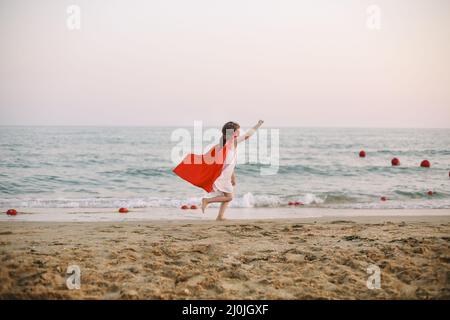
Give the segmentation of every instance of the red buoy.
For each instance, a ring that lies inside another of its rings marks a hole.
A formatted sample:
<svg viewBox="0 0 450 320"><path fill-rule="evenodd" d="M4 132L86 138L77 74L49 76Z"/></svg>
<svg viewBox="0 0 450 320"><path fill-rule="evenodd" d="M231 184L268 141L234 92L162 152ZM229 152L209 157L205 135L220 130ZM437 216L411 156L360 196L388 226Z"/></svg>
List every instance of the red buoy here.
<svg viewBox="0 0 450 320"><path fill-rule="evenodd" d="M119 211L118 209L119 213L128 213L129 210L126 208L122 208L124 207L120 208Z"/></svg>
<svg viewBox="0 0 450 320"><path fill-rule="evenodd" d="M400 165L400 163L399 159L394 157L391 161L392 166L396 166Z"/></svg>
<svg viewBox="0 0 450 320"><path fill-rule="evenodd" d="M9 215L13 216L17 215L17 211L14 209L11 209L7 210L6 214Z"/></svg>
<svg viewBox="0 0 450 320"><path fill-rule="evenodd" d="M427 160L423 160L420 165L422 167L429 168L430 166L430 162Z"/></svg>
<svg viewBox="0 0 450 320"><path fill-rule="evenodd" d="M185 210L190 208L186 205L182 205L181 208L181 209Z"/></svg>
<svg viewBox="0 0 450 320"><path fill-rule="evenodd" d="M360 157L364 158L366 155L365 151L363 150L362 149L359 153L359 157Z"/></svg>
<svg viewBox="0 0 450 320"><path fill-rule="evenodd" d="M290 206L295 205L295 202L288 202L289 207Z"/></svg>
<svg viewBox="0 0 450 320"><path fill-rule="evenodd" d="M430 190L426 193L430 196L432 196L434 194L433 191Z"/></svg>
<svg viewBox="0 0 450 320"><path fill-rule="evenodd" d="M383 196L379 199L382 201L387 201L387 198L384 196Z"/></svg>
<svg viewBox="0 0 450 320"><path fill-rule="evenodd" d="M195 205L191 205L190 208L191 209L197 209L199 208Z"/></svg>

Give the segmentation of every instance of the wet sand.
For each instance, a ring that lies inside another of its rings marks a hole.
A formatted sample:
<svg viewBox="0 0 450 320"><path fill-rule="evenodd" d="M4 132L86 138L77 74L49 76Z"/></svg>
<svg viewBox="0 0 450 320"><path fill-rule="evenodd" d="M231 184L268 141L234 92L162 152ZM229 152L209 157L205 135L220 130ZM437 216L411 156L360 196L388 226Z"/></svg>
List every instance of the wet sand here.
<svg viewBox="0 0 450 320"><path fill-rule="evenodd" d="M0 298L7 299L271 299L450 299L450 216L361 217L270 220L232 220L218 223L214 221L39 222L0 222ZM81 289L69 290L66 285L68 265L78 265L81 270ZM371 265L379 266L381 273L381 289L367 288L367 268Z"/></svg>

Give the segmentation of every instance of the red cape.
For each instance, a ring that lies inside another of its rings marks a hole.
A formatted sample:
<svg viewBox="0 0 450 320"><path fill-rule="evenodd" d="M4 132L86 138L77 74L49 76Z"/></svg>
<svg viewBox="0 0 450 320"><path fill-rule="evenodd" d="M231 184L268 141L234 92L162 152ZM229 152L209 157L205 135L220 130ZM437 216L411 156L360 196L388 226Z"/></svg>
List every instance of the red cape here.
<svg viewBox="0 0 450 320"><path fill-rule="evenodd" d="M234 139L230 139L223 148L218 148L214 147L206 153L204 155L188 154L178 166L173 169L173 172L183 179L198 187L203 189L208 192L213 191L213 185L215 181L220 175L226 158L227 150Z"/></svg>

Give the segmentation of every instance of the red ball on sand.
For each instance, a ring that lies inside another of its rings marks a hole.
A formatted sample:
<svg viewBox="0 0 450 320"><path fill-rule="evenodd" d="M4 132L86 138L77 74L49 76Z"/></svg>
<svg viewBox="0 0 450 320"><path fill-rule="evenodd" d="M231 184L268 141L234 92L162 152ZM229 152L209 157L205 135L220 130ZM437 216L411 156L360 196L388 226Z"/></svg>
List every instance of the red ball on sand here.
<svg viewBox="0 0 450 320"><path fill-rule="evenodd" d="M123 208L123 207L119 209L119 213L128 213L129 210L127 208Z"/></svg>
<svg viewBox="0 0 450 320"><path fill-rule="evenodd" d="M430 190L426 193L430 196L432 196L434 194L433 191Z"/></svg>
<svg viewBox="0 0 450 320"><path fill-rule="evenodd" d="M17 215L17 211L14 209L10 209L6 211L7 215Z"/></svg>
<svg viewBox="0 0 450 320"><path fill-rule="evenodd" d="M431 165L429 161L427 160L423 160L420 165L422 167L429 168Z"/></svg>
<svg viewBox="0 0 450 320"><path fill-rule="evenodd" d="M299 205L303 205L303 203L301 202L295 202L294 205L298 206Z"/></svg>
<svg viewBox="0 0 450 320"><path fill-rule="evenodd" d="M379 199L382 201L387 201L387 198L384 196L383 196Z"/></svg>
<svg viewBox="0 0 450 320"><path fill-rule="evenodd" d="M294 202L288 202L288 205L291 206L295 204Z"/></svg>
<svg viewBox="0 0 450 320"><path fill-rule="evenodd" d="M185 210L190 208L186 205L182 205L181 208L181 209Z"/></svg>
<svg viewBox="0 0 450 320"><path fill-rule="evenodd" d="M190 208L191 209L197 209L199 208L195 205L191 205Z"/></svg>
<svg viewBox="0 0 450 320"><path fill-rule="evenodd" d="M391 161L392 166L396 166L400 165L400 162L398 158L393 158Z"/></svg>
<svg viewBox="0 0 450 320"><path fill-rule="evenodd" d="M359 153L359 157L363 157L362 158L366 156L366 154L364 150L361 150Z"/></svg>

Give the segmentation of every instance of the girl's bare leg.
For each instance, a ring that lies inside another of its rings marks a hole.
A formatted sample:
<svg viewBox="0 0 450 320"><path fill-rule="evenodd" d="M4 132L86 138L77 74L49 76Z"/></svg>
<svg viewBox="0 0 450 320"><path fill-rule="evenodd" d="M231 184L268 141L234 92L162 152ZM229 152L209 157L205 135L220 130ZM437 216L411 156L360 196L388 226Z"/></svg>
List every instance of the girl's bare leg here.
<svg viewBox="0 0 450 320"><path fill-rule="evenodd" d="M208 204L217 202L226 203L230 202L233 198L231 193L224 193L224 196L220 196L209 198L203 198L202 201L202 212L204 213L206 208Z"/></svg>
<svg viewBox="0 0 450 320"><path fill-rule="evenodd" d="M229 204L229 202L224 202L222 203L221 203L218 215L216 219L216 220L221 221L225 220L224 215L225 211Z"/></svg>

